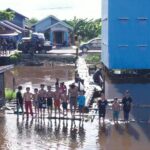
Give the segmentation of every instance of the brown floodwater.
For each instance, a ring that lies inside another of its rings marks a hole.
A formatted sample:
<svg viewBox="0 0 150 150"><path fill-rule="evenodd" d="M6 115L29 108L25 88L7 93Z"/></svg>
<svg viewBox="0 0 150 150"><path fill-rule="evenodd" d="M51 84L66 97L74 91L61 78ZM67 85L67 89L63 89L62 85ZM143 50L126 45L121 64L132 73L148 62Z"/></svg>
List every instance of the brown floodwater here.
<svg viewBox="0 0 150 150"><path fill-rule="evenodd" d="M33 66L35 67L27 66L18 66L11 70L12 71L7 71L5 74L5 84L6 88L13 88L13 76L15 79L15 87L16 89L18 85L23 85L23 87L29 86L33 87L33 88L38 86L42 83L46 85L54 85L56 78L59 78L61 83L61 81L66 81L73 80L74 76L74 67L73 65L61 64L56 64L53 66L48 65L44 66Z"/></svg>
<svg viewBox="0 0 150 150"><path fill-rule="evenodd" d="M68 120L69 121L56 119L57 120L41 119L42 118L36 119L37 118L27 120L25 117L23 120L21 114L18 120L15 114L11 111L7 111L3 114L2 112L0 115L0 150L64 150L149 150L150 144L150 124L147 122L150 117L150 108L133 108L131 116L132 120L129 125L125 125L121 120L119 125L114 125L112 121L112 111L110 107L108 107L106 119L106 124L99 124L97 115L92 122L91 117L86 117L85 121L81 122L77 120L73 122L74 121ZM43 83L47 85L49 84L53 85L57 76L62 81L66 81L74 79L74 66L66 65L60 65L58 64L54 66L24 67L19 66L10 71L5 74L6 84L7 89L13 87L12 81L12 77L15 76L15 83L16 87L20 84L24 86L39 87L39 84ZM129 83L117 83L111 82L106 80L106 98L112 98L116 96L121 97L125 89L130 89L135 104L149 104L150 95L149 94L150 84L139 83L135 84ZM98 114L95 112L91 112L93 115ZM120 119L122 120L122 113L121 111Z"/></svg>
<svg viewBox="0 0 150 150"><path fill-rule="evenodd" d="M44 119L32 119L26 120L26 118L22 119L22 116L19 116L19 119L13 114L6 112L6 114L0 117L0 150L26 150L30 149L35 150L92 150L90 149L97 150L149 150L150 142L150 138L147 134L150 133L150 124L146 123L137 124L136 122L132 122L128 125L121 123L118 125L114 125L111 120L106 120L106 124L99 124L97 116L92 123L90 119L87 121L81 122L76 120L75 122L68 120L69 121L56 119L57 120L50 120L46 118ZM142 124L146 129L148 133L147 133L146 135L141 126Z"/></svg>

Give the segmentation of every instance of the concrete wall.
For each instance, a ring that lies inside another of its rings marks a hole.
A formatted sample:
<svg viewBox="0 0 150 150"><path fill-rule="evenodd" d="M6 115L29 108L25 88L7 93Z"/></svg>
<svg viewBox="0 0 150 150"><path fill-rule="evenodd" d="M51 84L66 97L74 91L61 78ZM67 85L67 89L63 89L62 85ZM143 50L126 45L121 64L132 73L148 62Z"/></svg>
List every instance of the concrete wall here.
<svg viewBox="0 0 150 150"><path fill-rule="evenodd" d="M138 0L107 0L108 2L107 4L106 0L102 0L103 2L103 14L102 12L103 20L107 15L108 17L108 21L103 21L102 38L102 43L106 43L107 44L102 46L103 53L102 54L102 60L105 65L110 69L150 69L150 11L149 7L150 5L150 1L148 0L142 0L144 1ZM107 38L108 40L108 46L107 43ZM108 12L107 10L108 7Z"/></svg>

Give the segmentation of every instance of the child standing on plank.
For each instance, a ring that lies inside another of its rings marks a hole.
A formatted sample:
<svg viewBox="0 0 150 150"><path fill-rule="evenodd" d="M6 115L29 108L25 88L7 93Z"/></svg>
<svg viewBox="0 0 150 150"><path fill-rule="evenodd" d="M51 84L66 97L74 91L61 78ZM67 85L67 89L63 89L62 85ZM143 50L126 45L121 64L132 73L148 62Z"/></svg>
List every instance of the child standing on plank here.
<svg viewBox="0 0 150 150"><path fill-rule="evenodd" d="M81 118L81 116L83 120L83 116L85 104L86 99L84 95L84 91L80 91L80 95L78 97L78 105L80 116L80 120Z"/></svg>
<svg viewBox="0 0 150 150"><path fill-rule="evenodd" d="M71 115L74 116L76 111L77 103L78 92L78 88L76 87L74 83L72 84L71 84L69 89L68 92L69 97L70 107Z"/></svg>
<svg viewBox="0 0 150 150"><path fill-rule="evenodd" d="M124 115L124 119L125 123L128 123L129 121L129 116L132 106L132 101L133 101L128 90L126 90L125 93L125 95L122 100L123 110Z"/></svg>
<svg viewBox="0 0 150 150"><path fill-rule="evenodd" d="M42 83L40 87L42 88L39 90L39 109L41 114L41 118L42 116L44 119L45 115L46 103L46 91L44 89L45 85L43 84Z"/></svg>
<svg viewBox="0 0 150 150"><path fill-rule="evenodd" d="M105 97L104 93L101 93L101 98L98 102L99 118L99 122L101 117L103 120L103 124L105 120L106 109L107 103L108 103Z"/></svg>
<svg viewBox="0 0 150 150"><path fill-rule="evenodd" d="M22 86L20 86L19 85L18 90L16 94L16 98L17 110L17 118L19 115L19 109L21 108L23 116L24 116L23 112L24 114L23 107L23 97L21 92L22 88Z"/></svg>
<svg viewBox="0 0 150 150"><path fill-rule="evenodd" d="M30 94L30 89L28 86L26 89L26 93L24 93L24 97L25 107L27 118L29 117L28 108L30 111L30 113L33 118L32 104L32 102L31 102L33 97L31 96L33 96L31 92Z"/></svg>
<svg viewBox="0 0 150 150"><path fill-rule="evenodd" d="M47 86L47 91L48 89L47 93L46 98L47 96L47 105L48 117L52 116L53 100L53 92L51 90L51 86Z"/></svg>
<svg viewBox="0 0 150 150"><path fill-rule="evenodd" d="M61 94L61 99L63 110L63 116L65 116L65 110L66 112L66 116L68 116L68 111L67 107L68 103L68 95L67 97L66 92Z"/></svg>
<svg viewBox="0 0 150 150"><path fill-rule="evenodd" d="M39 117L39 103L38 102L39 96L38 89L36 87L34 90L33 99L33 103L35 110L35 116L37 116L38 115Z"/></svg>
<svg viewBox="0 0 150 150"><path fill-rule="evenodd" d="M113 115L113 117L114 123L118 123L119 115L120 109L120 105L118 101L118 98L114 98L114 101L112 105Z"/></svg>
<svg viewBox="0 0 150 150"><path fill-rule="evenodd" d="M56 86L56 91L54 93L54 101L55 113L55 118L56 116L56 112L58 108L59 116L60 118L60 104L61 94L58 86Z"/></svg>

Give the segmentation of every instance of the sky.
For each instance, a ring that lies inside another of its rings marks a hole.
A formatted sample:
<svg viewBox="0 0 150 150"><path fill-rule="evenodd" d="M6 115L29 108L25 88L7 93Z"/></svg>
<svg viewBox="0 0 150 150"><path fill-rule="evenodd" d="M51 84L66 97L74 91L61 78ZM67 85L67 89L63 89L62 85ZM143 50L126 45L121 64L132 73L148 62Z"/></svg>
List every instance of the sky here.
<svg viewBox="0 0 150 150"><path fill-rule="evenodd" d="M83 18L96 19L101 17L101 0L0 0L0 10L5 10L6 8L10 8L24 15L29 18L33 18L34 17L40 20L41 19L49 15L53 15L62 20L65 19L72 19L76 16L78 18Z"/></svg>

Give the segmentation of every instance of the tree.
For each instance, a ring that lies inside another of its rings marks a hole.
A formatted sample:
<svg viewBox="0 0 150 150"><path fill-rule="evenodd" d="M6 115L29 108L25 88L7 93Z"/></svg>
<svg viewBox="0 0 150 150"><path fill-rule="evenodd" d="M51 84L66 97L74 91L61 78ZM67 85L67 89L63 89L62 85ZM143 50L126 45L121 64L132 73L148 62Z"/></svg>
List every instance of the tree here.
<svg viewBox="0 0 150 150"><path fill-rule="evenodd" d="M73 20L66 21L67 23L73 27L73 35L78 35L78 36L80 35L81 36L83 41L87 41L88 40L96 37L100 35L101 33L101 19L95 19L97 20L90 19L92 20L86 19L77 19L75 16Z"/></svg>
<svg viewBox="0 0 150 150"><path fill-rule="evenodd" d="M34 18L30 18L32 19L28 19L30 20L28 21L31 26L37 23L38 21L38 19Z"/></svg>
<svg viewBox="0 0 150 150"><path fill-rule="evenodd" d="M0 11L0 20L9 20L9 21L13 20L14 16L14 12L12 11L2 10L4 11Z"/></svg>

